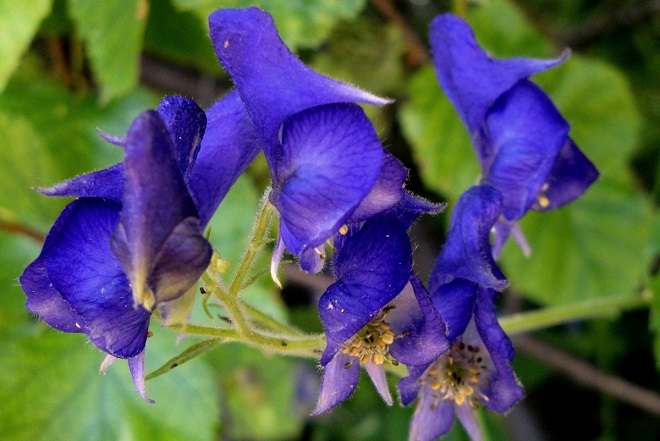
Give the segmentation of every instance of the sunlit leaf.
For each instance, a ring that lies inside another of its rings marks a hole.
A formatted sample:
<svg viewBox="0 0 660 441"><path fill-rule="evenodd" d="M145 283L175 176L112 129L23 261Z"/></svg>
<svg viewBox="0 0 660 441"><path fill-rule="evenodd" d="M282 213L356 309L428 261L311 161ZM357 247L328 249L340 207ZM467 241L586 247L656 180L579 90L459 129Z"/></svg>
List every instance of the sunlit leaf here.
<svg viewBox="0 0 660 441"><path fill-rule="evenodd" d="M69 10L80 34L86 44L94 75L101 87L101 100L105 102L124 94L134 88L137 84L139 73L139 57L142 47L142 41L148 13L148 0L122 0L95 2L84 0L69 0Z"/></svg>
<svg viewBox="0 0 660 441"><path fill-rule="evenodd" d="M135 390L125 362L120 360L110 367L106 375L99 375L98 369L104 355L86 342L81 335L65 335L34 322L15 325L14 330L0 330L0 373L4 384L0 391L0 399L3 404L0 413L0 438L21 441L64 439L72 441L111 440L192 440L207 441L214 438L219 404L218 390L213 381L213 375L204 363L192 362L147 384L148 393L157 403L152 405L143 401ZM167 332L148 341L147 349L147 370L155 368L167 359L176 335Z"/></svg>
<svg viewBox="0 0 660 441"><path fill-rule="evenodd" d="M52 0L17 1L13 0L0 0L0 48L2 48L2 56L0 56L0 93L3 90L9 78L18 65L21 57L31 42L41 22L50 11Z"/></svg>

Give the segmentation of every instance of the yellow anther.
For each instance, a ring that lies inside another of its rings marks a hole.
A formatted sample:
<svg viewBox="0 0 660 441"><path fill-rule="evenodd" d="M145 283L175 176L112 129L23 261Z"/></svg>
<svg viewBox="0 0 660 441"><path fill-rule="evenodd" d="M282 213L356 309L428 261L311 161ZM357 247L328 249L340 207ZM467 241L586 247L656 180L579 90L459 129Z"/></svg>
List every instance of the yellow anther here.
<svg viewBox="0 0 660 441"><path fill-rule="evenodd" d="M550 201L546 196L542 195L538 197L538 202L541 208L546 208L550 205Z"/></svg>
<svg viewBox="0 0 660 441"><path fill-rule="evenodd" d="M380 365L384 364L385 358L382 353L374 353L372 357L373 364Z"/></svg>
<svg viewBox="0 0 660 441"><path fill-rule="evenodd" d="M345 224L341 226L338 231L340 235L345 235L347 234L349 229L347 224Z"/></svg>
<svg viewBox="0 0 660 441"><path fill-rule="evenodd" d="M390 331L386 331L381 337L381 341L388 345L393 343L394 341L394 334Z"/></svg>

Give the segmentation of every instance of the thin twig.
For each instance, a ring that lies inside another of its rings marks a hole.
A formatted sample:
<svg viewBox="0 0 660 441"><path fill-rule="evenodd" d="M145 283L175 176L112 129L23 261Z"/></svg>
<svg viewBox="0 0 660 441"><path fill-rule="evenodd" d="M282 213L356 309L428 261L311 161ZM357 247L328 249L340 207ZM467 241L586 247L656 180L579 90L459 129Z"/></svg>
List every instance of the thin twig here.
<svg viewBox="0 0 660 441"><path fill-rule="evenodd" d="M392 5L389 0L371 0L372 5L386 18L398 27L402 32L404 40L409 46L408 60L408 65L412 67L418 67L424 64L428 59L428 53L426 48L417 35L400 13Z"/></svg>
<svg viewBox="0 0 660 441"><path fill-rule="evenodd" d="M44 242L45 236L42 232L27 225L22 223L0 220L0 231L5 231L11 234L15 234L25 236L31 239L40 244Z"/></svg>
<svg viewBox="0 0 660 441"><path fill-rule="evenodd" d="M618 377L604 372L589 364L576 358L565 352L532 337L521 335L512 337L515 347L521 352L533 357L554 369L566 375L581 385L594 389L656 415L660 415L660 395L642 388Z"/></svg>

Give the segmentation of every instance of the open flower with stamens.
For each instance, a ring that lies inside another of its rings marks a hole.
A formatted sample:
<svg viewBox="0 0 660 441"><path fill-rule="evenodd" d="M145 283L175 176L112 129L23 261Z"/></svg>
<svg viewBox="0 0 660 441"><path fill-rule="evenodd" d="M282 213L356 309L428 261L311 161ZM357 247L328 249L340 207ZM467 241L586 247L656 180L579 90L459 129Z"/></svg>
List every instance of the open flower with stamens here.
<svg viewBox="0 0 660 441"><path fill-rule="evenodd" d="M237 96L230 97L212 113L223 115L226 130L219 138L212 133L205 145L202 141L206 119L204 112L190 100L174 97L164 99L158 111L147 111L138 116L129 129L125 138L112 138L126 150L123 162L107 169L81 176L46 190L46 194L65 196L76 195L84 196L69 204L55 222L46 238L41 254L26 269L19 280L27 296L27 308L54 328L66 332L84 333L92 343L111 357L127 359L138 391L147 400L144 384L144 352L151 315L156 309L163 323L177 322L188 314L192 293L190 289L208 265L213 250L201 230L237 174L233 167L245 163L234 153L239 145L251 145L250 139L243 139L241 125L250 123ZM226 162L212 165L214 157L226 149L230 152ZM215 181L213 169L223 178ZM205 187L209 192L192 190ZM200 177L199 171L209 174ZM203 152L198 152L201 141Z"/></svg>
<svg viewBox="0 0 660 441"><path fill-rule="evenodd" d="M409 367L409 375L398 383L402 403L406 405L417 399L417 407L411 423L410 441L430 441L448 432L456 415L474 440L480 440L481 436L474 412L481 404L496 412L505 412L525 395L510 366L514 353L511 343L498 324L494 308L494 301L498 290L504 289L508 283L493 258L488 234L500 215L502 208L502 196L495 188L483 185L470 188L459 200L451 219L451 226L446 242L431 274L430 293L433 304L446 323L448 340L452 343L449 350L428 364Z"/></svg>
<svg viewBox="0 0 660 441"><path fill-rule="evenodd" d="M356 390L361 365L365 368L380 395L388 405L393 403L385 377L384 365L401 363L413 365L427 363L434 359L447 348L442 320L432 305L427 292L417 278L412 275L410 243L406 231L406 226L392 216L377 216L366 221L363 226L347 233L343 240L336 242L338 248L334 263L336 282L329 287L320 299L319 310L326 333L327 345L320 361L324 369L323 382L315 414L323 413L348 398Z"/></svg>
<svg viewBox="0 0 660 441"><path fill-rule="evenodd" d="M209 21L211 38L219 61L230 75L253 121L271 172L272 186L270 199L280 214L279 238L273 258L273 275L285 248L297 257L302 268L310 272L318 272L322 267L323 245L345 224L352 220L361 220L392 207L401 199L405 170L396 160L385 152L371 123L357 103L384 105L390 101L332 79L313 71L301 62L281 41L271 16L258 8L242 9L222 9L211 14Z"/></svg>
<svg viewBox="0 0 660 441"><path fill-rule="evenodd" d="M494 248L496 256L507 238L511 233L526 253L530 251L516 223L530 209L545 211L559 207L579 197L597 178L599 173L568 135L570 127L544 92L527 79L531 75L558 65L568 57L568 52L554 60L539 60L523 58L500 60L492 58L479 47L469 25L460 18L447 13L434 18L430 35L434 63L440 84L466 125L479 159L483 173L483 182L496 188L503 194L503 210L501 218L496 227L497 240Z"/></svg>

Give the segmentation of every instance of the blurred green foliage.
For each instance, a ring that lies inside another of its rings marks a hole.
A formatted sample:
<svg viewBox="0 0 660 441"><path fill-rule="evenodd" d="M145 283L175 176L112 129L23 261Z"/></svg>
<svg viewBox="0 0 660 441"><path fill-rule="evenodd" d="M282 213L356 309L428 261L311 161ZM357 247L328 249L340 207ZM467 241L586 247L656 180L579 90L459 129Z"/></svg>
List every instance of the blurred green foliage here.
<svg viewBox="0 0 660 441"><path fill-rule="evenodd" d="M130 0L112 1L70 0L0 1L0 136L3 141L0 163L0 439L25 440L52 439L85 440L135 439L244 440L309 439L316 440L405 439L411 409L387 409L365 381L357 395L331 414L310 420L307 416L315 404L319 376L314 364L259 353L249 348L227 345L148 383L148 391L158 404L149 406L136 395L124 362L117 362L103 377L96 374L103 355L77 335L61 335L35 320L24 308L24 297L16 280L22 270L39 252L41 238L67 201L47 198L32 190L120 160L121 150L101 140L96 129L121 136L137 113L155 106L161 94L145 88L140 79L141 57L148 57L183 75L203 103L219 98L195 87L199 78L218 86L227 84L207 36L207 15L216 8L258 5L273 14L284 41L319 71L397 100L395 105L370 112L386 146L404 154L414 189L453 203L463 191L479 180L479 169L465 129L438 85L431 65L411 63L411 32L424 42L427 24L435 14L449 7L449 2L390 1L401 22L382 12L377 1L278 0ZM654 334L655 365L660 366L660 284L657 273L660 248L660 83L659 19L656 14L633 26L617 23L586 39L591 22L623 8L642 8L646 2L516 0L477 1L468 16L481 43L498 56L550 57L562 50L565 42L577 44L569 62L533 79L548 92L572 126L571 136L599 167L602 177L580 202L555 212L529 215L521 225L534 251L528 260L512 242L505 249L503 261L514 291L525 305L569 304L582 299L634 295L644 290L653 294L648 327ZM264 177L264 168L255 167L235 185L210 225L210 240L230 263L238 261L247 239ZM628 356L634 336L622 335L614 322L601 321L577 333L572 325L545 333L604 369L613 369ZM290 302L262 278L245 294L248 302L277 318L287 319ZM176 348L173 333L157 329L146 354L149 372L199 340L187 338ZM553 380L552 373L524 357L516 364L532 395ZM628 428L605 403L594 436L612 440ZM309 330L318 328L311 301L297 299L295 314ZM506 439L507 423L498 417L484 416L492 440ZM455 427L447 440L465 440L462 429ZM163 83L151 85L168 93L180 92ZM257 270L269 267L266 257L257 263ZM221 322L222 310L212 309Z"/></svg>

